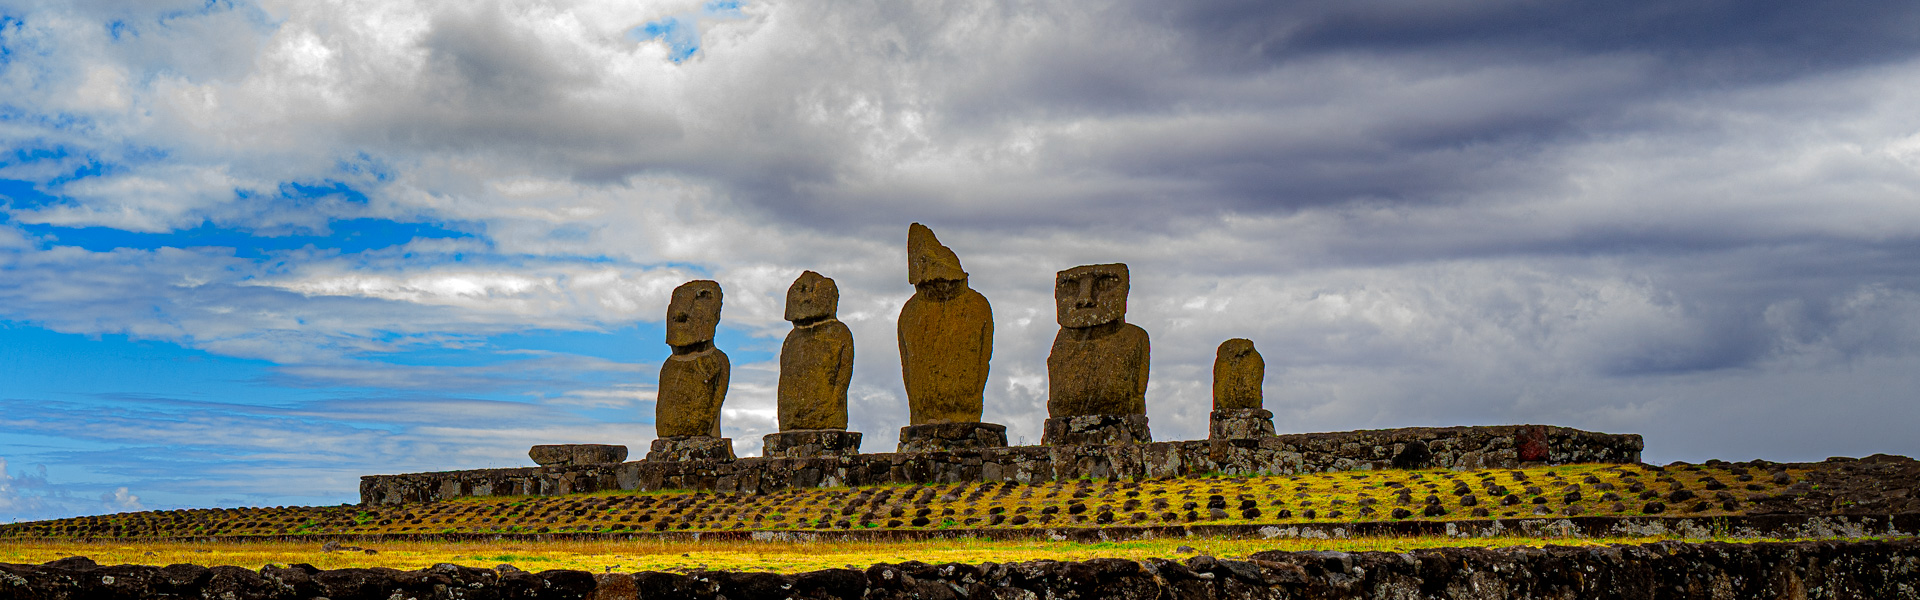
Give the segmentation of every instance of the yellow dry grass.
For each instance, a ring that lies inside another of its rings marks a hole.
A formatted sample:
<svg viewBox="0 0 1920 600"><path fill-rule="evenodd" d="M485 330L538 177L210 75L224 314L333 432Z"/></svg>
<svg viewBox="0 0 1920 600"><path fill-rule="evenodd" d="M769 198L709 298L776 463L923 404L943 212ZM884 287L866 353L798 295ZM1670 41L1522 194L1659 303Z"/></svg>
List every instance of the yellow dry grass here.
<svg viewBox="0 0 1920 600"><path fill-rule="evenodd" d="M148 512L0 525L0 539L127 539L223 536L613 533L848 530L1024 529L1133 525L1278 525L1412 520L1437 521L1579 515L1632 517L1649 513L1649 502L1666 504L1661 514L1709 517L1742 515L1752 499L1778 493L1785 487L1766 472L1727 465L1663 469L1638 465L1582 464L1478 471L1400 470L1239 477L1221 476L1142 481L1069 481L1028 484L966 484L795 489L766 494L711 494L682 491L616 492L546 497L474 497L436 503L363 507L272 507ZM1782 475L1788 481L1804 478L1804 468ZM1693 497L1673 502L1676 491Z"/></svg>
<svg viewBox="0 0 1920 600"><path fill-rule="evenodd" d="M1266 550L1408 551L1440 547L1574 546L1647 543L1680 539L1668 537L1565 538L1500 537L1463 539L1434 536L1339 539L1272 539L1172 538L1117 542L1083 543L1036 540L997 541L974 538L902 542L607 541L542 541L454 542L391 541L362 543L378 552L325 551L319 542L155 542L35 540L0 540L0 563L37 564L68 556L86 556L102 564L137 564L163 566L171 564L230 565L256 569L265 565L305 563L323 569L378 567L421 569L441 562L485 568L507 563L524 570L575 569L595 572L691 569L714 569L794 573L829 568L865 568L873 564L918 561L937 564L1055 560L1181 558L1194 554L1180 549L1184 545L1201 554L1222 557L1243 557Z"/></svg>

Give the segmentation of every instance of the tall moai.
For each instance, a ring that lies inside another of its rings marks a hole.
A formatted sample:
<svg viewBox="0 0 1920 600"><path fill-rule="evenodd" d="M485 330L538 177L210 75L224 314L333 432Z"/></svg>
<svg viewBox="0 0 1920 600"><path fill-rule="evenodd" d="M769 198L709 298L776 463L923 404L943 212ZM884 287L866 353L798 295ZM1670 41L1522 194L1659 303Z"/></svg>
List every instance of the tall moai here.
<svg viewBox="0 0 1920 600"><path fill-rule="evenodd" d="M1043 429L1043 444L1056 445L1140 443L1151 441L1145 407L1145 394L1148 383L1150 355L1149 337L1145 330L1124 320L1131 275L1124 263L1079 266L1056 273L1056 317L1060 326L1047 361L1049 380L1048 418Z"/></svg>
<svg viewBox="0 0 1920 600"><path fill-rule="evenodd" d="M777 392L779 431L763 437L763 456L797 458L858 454L861 433L848 431L847 395L854 363L854 344L850 329L837 318L838 289L835 281L812 271L805 271L789 286L784 319L794 323L782 346Z"/></svg>
<svg viewBox="0 0 1920 600"><path fill-rule="evenodd" d="M727 355L714 346L713 342L722 307L722 291L718 283L710 280L695 280L681 285L673 291L667 312L666 341L673 353L662 364L657 387L655 424L658 437L653 443L647 457L649 461L678 460L733 460L734 456L730 439L720 437L720 412L728 387L731 366Z"/></svg>
<svg viewBox="0 0 1920 600"><path fill-rule="evenodd" d="M1213 409L1210 415L1209 439L1257 439L1275 434L1271 411L1263 409L1264 360L1250 340L1235 337L1218 345L1213 371Z"/></svg>
<svg viewBox="0 0 1920 600"><path fill-rule="evenodd" d="M916 222L908 228L908 280L917 290L902 309L896 327L910 414L910 425L901 429L899 451L905 452L1005 446L1005 426L981 422L984 392L992 349L993 323L991 309L986 297L968 287L968 277L954 251L940 244L932 230Z"/></svg>

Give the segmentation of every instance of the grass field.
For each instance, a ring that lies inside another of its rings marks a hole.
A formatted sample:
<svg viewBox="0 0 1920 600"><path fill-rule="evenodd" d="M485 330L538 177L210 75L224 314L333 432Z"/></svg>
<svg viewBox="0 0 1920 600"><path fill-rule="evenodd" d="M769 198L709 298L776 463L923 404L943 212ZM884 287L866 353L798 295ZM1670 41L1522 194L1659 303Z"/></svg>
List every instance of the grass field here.
<svg viewBox="0 0 1920 600"><path fill-rule="evenodd" d="M978 483L796 489L767 494L721 494L681 491L604 493L547 497L473 497L435 503L385 506L273 507L155 511L0 525L0 540L73 539L118 540L223 536L611 533L836 530L1027 529L1128 525L1271 525L1413 520L1434 521L1576 515L1627 516L1666 514L1707 517L1743 514L1752 497L1772 494L1805 476L1802 470L1763 472L1732 465L1671 467L1583 464L1508 470L1395 470L1242 477L1219 476L1140 481L1089 480L1034 483Z"/></svg>
<svg viewBox="0 0 1920 600"><path fill-rule="evenodd" d="M231 565L255 569L270 564L306 563L320 568L377 567L418 570L441 562L485 568L507 563L524 570L574 569L594 572L693 569L718 569L793 573L829 568L863 568L882 562L970 563L1051 560L1182 558L1198 553L1219 557L1242 557L1264 550L1410 551L1426 548L1470 546L1488 547L1562 545L1636 544L1684 538L1652 537L1614 538L1451 538L1435 536L1320 540L1302 539L1270 540L1203 538L1178 538L1120 542L1080 543L1038 540L996 541L971 538L932 541L799 543L783 542L581 541L424 542L420 541L360 542L376 550L374 554L351 550L326 551L319 542L250 541L246 542L184 542L28 540L0 541L0 563L37 564L68 556L86 556L102 564L139 564L161 566L172 564Z"/></svg>

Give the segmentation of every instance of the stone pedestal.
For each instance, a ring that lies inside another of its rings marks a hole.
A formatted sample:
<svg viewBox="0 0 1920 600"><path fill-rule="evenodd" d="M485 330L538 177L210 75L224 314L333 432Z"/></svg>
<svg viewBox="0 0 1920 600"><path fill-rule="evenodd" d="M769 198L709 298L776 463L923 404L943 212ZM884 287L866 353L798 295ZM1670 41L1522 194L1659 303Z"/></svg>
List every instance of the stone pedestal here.
<svg viewBox="0 0 1920 600"><path fill-rule="evenodd" d="M763 437L763 457L807 458L858 455L862 433L842 430L817 429L813 430L794 430L768 434Z"/></svg>
<svg viewBox="0 0 1920 600"><path fill-rule="evenodd" d="M959 422L955 423L936 423L906 426L901 429L898 452L932 452L999 447L1007 446L1005 426L979 422Z"/></svg>
<svg viewBox="0 0 1920 600"><path fill-rule="evenodd" d="M1042 443L1046 445L1107 445L1151 442L1147 415L1082 415L1078 416L1048 418L1044 423Z"/></svg>
<svg viewBox="0 0 1920 600"><path fill-rule="evenodd" d="M646 460L654 462L695 461L707 460L732 461L736 459L730 438L703 436L679 436L673 437L659 438L653 441Z"/></svg>
<svg viewBox="0 0 1920 600"><path fill-rule="evenodd" d="M1255 439L1275 435L1275 429L1272 420L1272 413L1264 409L1226 409L1213 411L1210 415L1209 439Z"/></svg>
<svg viewBox="0 0 1920 600"><path fill-rule="evenodd" d="M567 466L624 462L628 454L628 448L623 445L579 444L560 444L558 445L537 445L530 448L529 455L539 466Z"/></svg>

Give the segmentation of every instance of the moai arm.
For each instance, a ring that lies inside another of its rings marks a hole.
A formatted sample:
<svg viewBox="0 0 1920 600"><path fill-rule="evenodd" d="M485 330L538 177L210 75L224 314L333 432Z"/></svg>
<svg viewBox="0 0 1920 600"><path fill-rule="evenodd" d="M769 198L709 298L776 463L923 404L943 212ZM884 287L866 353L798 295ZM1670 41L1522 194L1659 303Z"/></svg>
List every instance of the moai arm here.
<svg viewBox="0 0 1920 600"><path fill-rule="evenodd" d="M1146 414L1145 407L1145 393L1147 389L1150 370L1150 339L1142 329L1140 348L1140 358L1137 368L1137 377L1133 395L1136 414Z"/></svg>
<svg viewBox="0 0 1920 600"><path fill-rule="evenodd" d="M984 391L989 373L989 368L993 344L993 319L990 306L983 296L978 296L985 316L980 332L980 346L981 350L978 354L978 361L977 366L978 380L975 384L975 389Z"/></svg>
<svg viewBox="0 0 1920 600"><path fill-rule="evenodd" d="M716 349L717 359L713 373L709 375L708 382L713 409L712 429L709 435L716 437L721 437L721 417L724 398L727 393L730 380L730 360L725 354Z"/></svg>
<svg viewBox="0 0 1920 600"><path fill-rule="evenodd" d="M850 330L844 326L836 323L839 328L847 333L846 342L842 344L838 356L838 362L834 366L831 377L834 398L839 399L841 412L845 414L845 404L850 385L851 376L854 366L854 356L855 348L851 338Z"/></svg>

